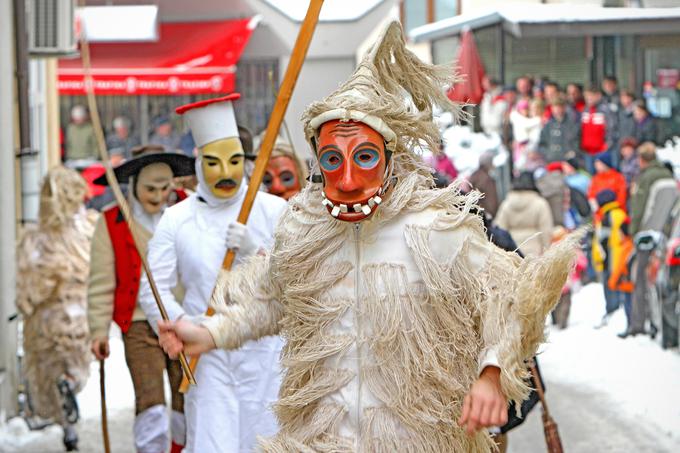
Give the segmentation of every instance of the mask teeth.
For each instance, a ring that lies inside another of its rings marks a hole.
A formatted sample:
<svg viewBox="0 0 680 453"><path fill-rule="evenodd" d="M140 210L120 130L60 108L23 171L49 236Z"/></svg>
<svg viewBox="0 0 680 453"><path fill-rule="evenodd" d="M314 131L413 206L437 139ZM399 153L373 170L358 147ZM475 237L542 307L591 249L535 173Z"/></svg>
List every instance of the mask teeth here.
<svg viewBox="0 0 680 453"><path fill-rule="evenodd" d="M333 207L333 204L328 199L324 198L322 202L322 205L326 206Z"/></svg>
<svg viewBox="0 0 680 453"><path fill-rule="evenodd" d="M339 206L340 210L342 213L346 213L348 212L348 208L346 204L340 204Z"/></svg>
<svg viewBox="0 0 680 453"><path fill-rule="evenodd" d="M363 213L363 214L368 216L371 212L371 208L367 205L363 205L361 209L361 210Z"/></svg>
<svg viewBox="0 0 680 453"><path fill-rule="evenodd" d="M353 210L358 213L358 212L362 212L362 205L358 203L353 205Z"/></svg>
<svg viewBox="0 0 680 453"><path fill-rule="evenodd" d="M334 217L338 217L339 214L341 210L340 207L336 206L332 208L331 215Z"/></svg>
<svg viewBox="0 0 680 453"><path fill-rule="evenodd" d="M368 206L371 208L373 208L376 204L373 198L373 197L369 199L368 200Z"/></svg>
<svg viewBox="0 0 680 453"><path fill-rule="evenodd" d="M376 196L373 197L373 201L378 205L382 202L382 198L381 197L376 195Z"/></svg>
<svg viewBox="0 0 680 453"><path fill-rule="evenodd" d="M326 199L326 195L324 191L322 191L321 194L324 199Z"/></svg>

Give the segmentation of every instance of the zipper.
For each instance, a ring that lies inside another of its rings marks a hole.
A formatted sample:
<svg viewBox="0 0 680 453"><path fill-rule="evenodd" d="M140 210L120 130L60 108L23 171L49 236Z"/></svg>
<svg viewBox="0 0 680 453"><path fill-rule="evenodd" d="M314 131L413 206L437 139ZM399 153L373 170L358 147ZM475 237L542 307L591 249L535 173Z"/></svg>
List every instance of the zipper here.
<svg viewBox="0 0 680 453"><path fill-rule="evenodd" d="M356 405L357 434L355 440L355 452L360 453L361 449L362 425L361 421L362 417L362 368L363 364L362 355L362 351L363 331L361 321L361 308L360 287L361 281L360 277L361 273L361 261L360 238L361 223L354 224L355 254L355 306L354 311L356 331L357 366L358 372L357 376L358 382L357 386Z"/></svg>

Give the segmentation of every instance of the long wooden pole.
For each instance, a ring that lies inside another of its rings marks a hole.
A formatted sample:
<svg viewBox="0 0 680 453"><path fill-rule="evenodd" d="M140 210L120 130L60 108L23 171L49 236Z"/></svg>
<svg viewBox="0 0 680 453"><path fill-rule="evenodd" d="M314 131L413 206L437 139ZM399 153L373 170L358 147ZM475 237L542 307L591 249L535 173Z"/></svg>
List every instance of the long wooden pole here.
<svg viewBox="0 0 680 453"><path fill-rule="evenodd" d="M170 320L163 304L145 254L140 245L141 243L132 222L131 212L111 166L96 102L94 91L94 85L91 73L89 46L84 33L81 36L81 55L83 64L86 93L93 127L101 160L104 165L106 178L121 212L130 230L135 248L141 260L142 266L148 280L154 298L163 320ZM188 383L196 385L195 379L184 352L179 357L184 376Z"/></svg>
<svg viewBox="0 0 680 453"><path fill-rule="evenodd" d="M104 449L105 453L111 453L109 436L108 425L107 407L106 403L105 380L105 362L103 359L99 361L100 363L100 387L101 409L101 420L103 440Z"/></svg>
<svg viewBox="0 0 680 453"><path fill-rule="evenodd" d="M303 64L317 24L323 0L311 0L304 20L301 25L277 98L255 163L255 167L249 182L246 195L237 219L239 223L246 224L270 157L282 122ZM235 257L235 251L230 249L226 254L223 260L222 268L228 271L232 267ZM189 384L185 376L180 386L180 392L186 392ZM191 358L190 369L194 371L199 359L198 355ZM215 312L209 307L205 315L212 316ZM213 288L212 300L214 296L215 288Z"/></svg>

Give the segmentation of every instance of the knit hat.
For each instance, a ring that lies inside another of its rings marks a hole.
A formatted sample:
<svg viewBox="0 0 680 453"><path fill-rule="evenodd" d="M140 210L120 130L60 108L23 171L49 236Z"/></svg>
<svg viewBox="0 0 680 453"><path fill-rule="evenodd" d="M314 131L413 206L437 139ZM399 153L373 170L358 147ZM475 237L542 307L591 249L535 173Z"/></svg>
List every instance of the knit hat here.
<svg viewBox="0 0 680 453"><path fill-rule="evenodd" d="M610 189L603 189L596 194L596 200L599 206L603 206L606 204L616 201L616 196L615 192Z"/></svg>
<svg viewBox="0 0 680 453"><path fill-rule="evenodd" d="M424 147L435 153L439 152L440 133L432 115L433 106L438 106L445 111L451 111L457 118L461 113L461 106L449 100L443 88L451 83L451 68L427 65L406 48L403 32L399 22L393 21L385 29L349 79L334 92L323 100L312 103L305 111L302 118L305 134L313 149L316 145L319 129L324 123L334 120L362 122L381 134L385 141L386 150L394 155L402 153L411 153Z"/></svg>
<svg viewBox="0 0 680 453"><path fill-rule="evenodd" d="M545 169L549 172L562 172L563 168L562 167L562 162L558 161L554 162L552 162L546 165Z"/></svg>
<svg viewBox="0 0 680 453"><path fill-rule="evenodd" d="M610 153L609 152L605 152L596 156L596 160L601 162L610 168L613 168L612 158Z"/></svg>

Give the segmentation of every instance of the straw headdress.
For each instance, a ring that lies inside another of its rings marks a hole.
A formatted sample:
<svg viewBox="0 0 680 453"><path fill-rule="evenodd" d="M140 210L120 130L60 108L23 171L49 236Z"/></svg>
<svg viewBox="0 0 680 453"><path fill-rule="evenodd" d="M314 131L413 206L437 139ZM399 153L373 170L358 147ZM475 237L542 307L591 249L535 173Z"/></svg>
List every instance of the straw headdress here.
<svg viewBox="0 0 680 453"><path fill-rule="evenodd" d="M422 145L437 151L440 138L439 130L432 120L432 110L435 105L459 116L461 108L446 97L445 90L454 81L453 71L448 67L428 65L406 48L400 22L394 21L387 26L373 47L365 56L352 76L334 92L323 100L311 104L303 115L304 130L307 138L314 148L319 127L330 120L358 121L370 126L384 137L387 150L394 154L413 151Z"/></svg>

